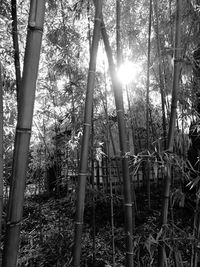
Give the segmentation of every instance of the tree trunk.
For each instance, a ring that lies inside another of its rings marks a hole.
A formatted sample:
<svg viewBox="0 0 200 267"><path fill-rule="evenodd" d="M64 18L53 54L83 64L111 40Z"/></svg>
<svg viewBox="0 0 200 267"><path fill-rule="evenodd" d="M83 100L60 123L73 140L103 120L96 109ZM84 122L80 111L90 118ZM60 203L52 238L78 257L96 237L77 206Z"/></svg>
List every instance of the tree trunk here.
<svg viewBox="0 0 200 267"><path fill-rule="evenodd" d="M31 0L29 18L27 40L24 61L24 68L21 88L19 94L19 108L16 132L12 174L11 185L8 208L6 233L3 260L3 267L16 267L19 242L20 228L22 217L24 197L25 182L28 159L28 155L31 131L32 124L33 110L35 94L36 82L38 71L41 44L43 28L45 1L43 0Z"/></svg>
<svg viewBox="0 0 200 267"><path fill-rule="evenodd" d="M74 241L73 262L73 266L76 267L80 266L81 244L81 239L83 227L84 204L85 200L85 192L87 176L88 160L89 139L90 135L91 127L92 111L93 95L95 80L96 62L98 47L100 36L100 31L102 11L102 2L102 0L95 1L95 19L93 35L91 52L90 56L90 60L88 76L86 97L84 118L83 133L80 164L79 171L79 176L77 194L76 214L75 225Z"/></svg>
<svg viewBox="0 0 200 267"><path fill-rule="evenodd" d="M173 152L174 137L175 127L176 116L177 102L178 91L179 85L180 71L181 49L181 11L182 7L181 4L181 0L176 0L176 18L175 39L175 43L174 64L173 83L172 94L171 111L169 128L168 135L168 142L167 147L169 152ZM171 177L171 167L169 163L167 163L167 171L164 184L163 201L162 209L161 214L161 227L162 227L167 224L168 218L169 197L170 193ZM158 266L160 267L164 266L164 244L161 244L159 248L159 257Z"/></svg>
<svg viewBox="0 0 200 267"><path fill-rule="evenodd" d="M104 23L102 21L102 26L101 31L108 59L111 76L114 93L117 115L119 132L120 148L121 152L122 164L123 182L124 188L124 199L125 219L125 223L126 245L126 267L133 267L133 240L132 235L133 231L132 218L132 209L131 188L129 171L127 151L126 132L124 115L123 98L121 85L118 81L116 73L115 67L112 56L112 51L109 42L107 34Z"/></svg>

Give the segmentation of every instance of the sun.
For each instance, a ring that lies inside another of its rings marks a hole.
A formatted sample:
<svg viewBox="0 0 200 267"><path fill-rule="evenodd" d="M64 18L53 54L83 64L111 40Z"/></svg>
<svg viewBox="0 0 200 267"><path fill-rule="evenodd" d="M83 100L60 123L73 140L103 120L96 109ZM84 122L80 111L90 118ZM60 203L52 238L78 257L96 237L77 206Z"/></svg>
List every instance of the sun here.
<svg viewBox="0 0 200 267"><path fill-rule="evenodd" d="M126 85L134 81L139 73L141 69L139 65L130 61L127 61L122 64L117 73L118 75L118 77L122 84Z"/></svg>

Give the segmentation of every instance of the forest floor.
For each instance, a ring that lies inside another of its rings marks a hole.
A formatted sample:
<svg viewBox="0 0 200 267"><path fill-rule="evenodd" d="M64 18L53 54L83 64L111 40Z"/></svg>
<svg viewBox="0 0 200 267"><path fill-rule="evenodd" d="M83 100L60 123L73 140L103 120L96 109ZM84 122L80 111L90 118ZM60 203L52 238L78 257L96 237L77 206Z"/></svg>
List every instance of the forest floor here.
<svg viewBox="0 0 200 267"><path fill-rule="evenodd" d="M33 267L65 267L72 266L72 254L75 205L75 194L71 193L66 197L61 198L47 197L43 195L26 198L24 210L24 217L21 230L21 237L20 254L18 262L19 267L26 266ZM193 217L194 211L193 207L186 206L182 208L177 206L170 210L169 219L169 223L164 229L160 230L159 223L161 200L161 192L156 188L152 188L151 197L151 209L148 209L146 193L141 188L137 195L137 211L135 219L135 227L133 236L134 246L134 258L135 266L156 266L157 258L157 251L160 239L165 245L167 266L191 266L190 263L194 241L193 234ZM113 258L110 203L110 196L103 193L90 191L86 200L85 213L85 221L83 235L83 240L81 262L81 266L94 267L105 267L113 266ZM125 266L125 246L123 212L123 199L119 196L114 196L113 200L114 208L114 230L115 252L115 267L121 267ZM177 261L182 264L177 265Z"/></svg>

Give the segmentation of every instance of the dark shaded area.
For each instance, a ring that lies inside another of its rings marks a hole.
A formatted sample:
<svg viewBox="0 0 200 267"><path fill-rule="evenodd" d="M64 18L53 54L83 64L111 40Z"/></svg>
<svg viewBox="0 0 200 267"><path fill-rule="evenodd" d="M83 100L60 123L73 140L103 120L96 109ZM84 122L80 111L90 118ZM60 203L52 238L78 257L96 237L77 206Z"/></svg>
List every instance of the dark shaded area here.
<svg viewBox="0 0 200 267"><path fill-rule="evenodd" d="M23 262L31 266L56 266L60 267L67 266L71 266L71 253L73 245L73 232L75 209L75 194L71 193L66 197L62 198L48 197L45 195L39 195L26 199L22 225L21 248L20 261L24 267ZM86 267L103 267L112 263L111 228L110 196L94 191L95 202L93 201L92 192L88 192L86 200L85 210L82 255L81 262L81 266ZM149 266L152 259L154 263L150 266L156 266L157 250L157 244L147 242L151 236L156 240L159 231L159 227L158 223L160 214L161 194L160 188L154 187L151 192L152 198L152 209L148 210L147 196L145 188L141 188L137 195L138 210L136 218L136 227L134 235L135 249L135 262L144 266ZM165 238L168 245L180 250L184 260L189 262L191 254L191 245L190 240L192 232L193 222L193 210L186 206L181 209L177 204L171 210L168 228L163 232L162 237ZM115 235L116 257L116 267L125 266L124 257L125 250L124 217L123 199L121 197L114 195L114 213ZM96 245L95 258L95 265L93 261L93 230L95 226L95 240ZM152 254L151 260L147 244L149 244ZM174 223L179 227L173 228L170 223ZM92 220L95 211L95 225ZM170 252L169 250L166 255L169 256ZM28 251L35 251L32 254Z"/></svg>

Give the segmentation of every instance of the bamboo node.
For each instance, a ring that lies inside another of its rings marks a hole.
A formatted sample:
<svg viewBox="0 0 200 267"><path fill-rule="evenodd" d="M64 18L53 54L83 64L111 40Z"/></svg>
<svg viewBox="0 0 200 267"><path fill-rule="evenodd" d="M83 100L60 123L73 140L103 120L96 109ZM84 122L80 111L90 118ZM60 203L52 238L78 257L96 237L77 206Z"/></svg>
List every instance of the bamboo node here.
<svg viewBox="0 0 200 267"><path fill-rule="evenodd" d="M75 225L83 225L83 222L75 222Z"/></svg>
<svg viewBox="0 0 200 267"><path fill-rule="evenodd" d="M31 130L28 128L23 128L17 127L16 130L17 133L26 133L31 134Z"/></svg>
<svg viewBox="0 0 200 267"><path fill-rule="evenodd" d="M132 204L130 203L125 203L124 206L128 207L132 207Z"/></svg>
<svg viewBox="0 0 200 267"><path fill-rule="evenodd" d="M89 73L91 73L95 74L95 70L89 70Z"/></svg>
<svg viewBox="0 0 200 267"><path fill-rule="evenodd" d="M17 226L21 224L21 221L17 221L15 222L7 221L9 222L5 223L11 227Z"/></svg>
<svg viewBox="0 0 200 267"><path fill-rule="evenodd" d="M100 18L96 18L93 20L101 22L103 20Z"/></svg>
<svg viewBox="0 0 200 267"><path fill-rule="evenodd" d="M31 23L31 24L28 25L28 30L33 31L38 31L42 33L43 33L43 28L41 27L35 26L35 25Z"/></svg>
<svg viewBox="0 0 200 267"><path fill-rule="evenodd" d="M82 176L87 176L87 173L80 173L77 175Z"/></svg>
<svg viewBox="0 0 200 267"><path fill-rule="evenodd" d="M135 254L132 252L126 252L126 254L131 255Z"/></svg>
<svg viewBox="0 0 200 267"><path fill-rule="evenodd" d="M85 123L82 125L86 126L91 127L91 124L89 123Z"/></svg>

